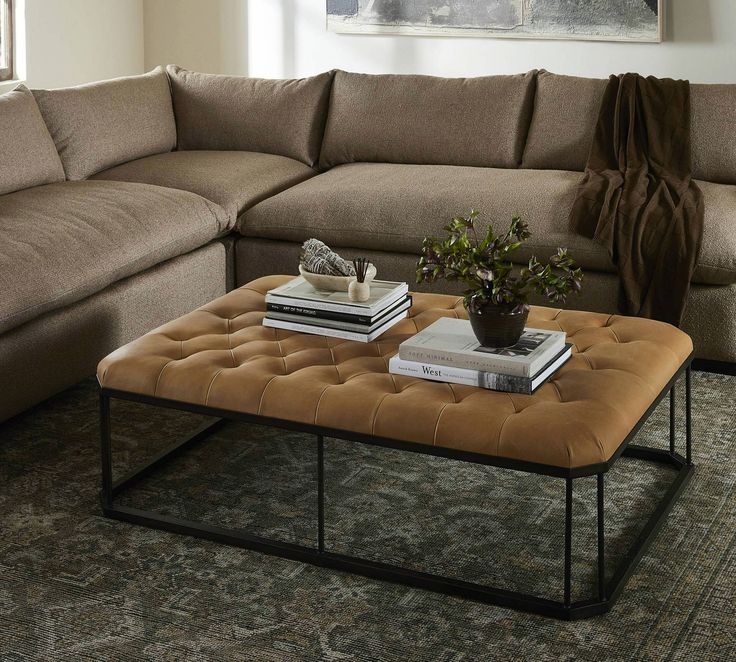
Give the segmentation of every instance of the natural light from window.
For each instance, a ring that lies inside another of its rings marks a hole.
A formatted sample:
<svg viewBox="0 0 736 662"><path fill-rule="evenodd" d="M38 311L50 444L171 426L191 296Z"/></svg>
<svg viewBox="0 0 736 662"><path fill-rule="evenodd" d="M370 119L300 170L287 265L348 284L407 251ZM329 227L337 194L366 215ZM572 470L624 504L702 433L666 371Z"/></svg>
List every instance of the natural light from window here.
<svg viewBox="0 0 736 662"><path fill-rule="evenodd" d="M0 0L0 81L9 80L13 78L13 64L12 59L13 54L12 31L12 0Z"/></svg>

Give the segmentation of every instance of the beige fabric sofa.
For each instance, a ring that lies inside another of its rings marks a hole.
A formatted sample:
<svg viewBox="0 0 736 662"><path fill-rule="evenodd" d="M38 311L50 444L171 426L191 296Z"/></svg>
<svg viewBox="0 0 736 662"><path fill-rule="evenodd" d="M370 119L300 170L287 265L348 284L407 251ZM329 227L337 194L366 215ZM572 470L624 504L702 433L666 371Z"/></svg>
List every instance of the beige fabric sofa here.
<svg viewBox="0 0 736 662"><path fill-rule="evenodd" d="M507 223L513 213L522 213L534 235L517 260L526 261L531 253L546 257L559 246L567 246L586 272L583 295L567 305L606 312L616 312L617 286L615 270L604 247L571 231L567 217L588 155L605 80L577 78L539 72L535 75L454 81L414 76L373 76L336 72L320 162L325 171L247 210L237 221L237 230L243 237L236 246L237 281L241 283L270 272L293 268L298 243L316 235L342 252L367 254L378 263L381 277L411 279L418 248L424 235L439 233L450 217L473 207L498 223ZM731 128L736 120L736 85L692 85L694 175L704 192L706 209L705 234L683 327L693 337L698 357L715 361L736 362L736 135Z"/></svg>
<svg viewBox="0 0 736 662"><path fill-rule="evenodd" d="M617 292L615 272L603 248L569 231L567 214L585 162L604 81L564 77L543 72L469 79L445 79L417 76L371 76L336 71L290 82L198 74L172 66L143 75L61 90L17 90L0 97L0 287L4 295L0 301L0 421L91 374L98 360L118 345L253 278L274 272L295 273L300 242L316 235L346 254L363 254L375 261L382 277L411 280L421 238L439 231L451 216L475 207L488 218L505 224L513 212L521 212L535 233L527 254L545 255L565 245L587 271L583 295L570 306L614 312ZM736 363L736 138L730 128L736 120L736 86L693 86L693 162L706 198L706 233L684 325L702 358Z"/></svg>

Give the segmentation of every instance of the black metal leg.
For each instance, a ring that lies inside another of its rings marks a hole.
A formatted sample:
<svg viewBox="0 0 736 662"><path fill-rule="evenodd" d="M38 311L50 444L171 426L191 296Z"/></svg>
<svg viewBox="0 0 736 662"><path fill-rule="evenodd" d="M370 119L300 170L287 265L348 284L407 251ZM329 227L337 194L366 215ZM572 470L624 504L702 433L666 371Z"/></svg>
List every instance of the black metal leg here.
<svg viewBox="0 0 736 662"><path fill-rule="evenodd" d="M564 602L565 606L571 605L571 582L572 560L572 507L573 479L566 477L566 498L565 521L565 541L564 564Z"/></svg>
<svg viewBox="0 0 736 662"><path fill-rule="evenodd" d="M102 493L101 495L103 506L110 506L112 502L112 467L111 444L110 411L110 400L108 396L101 392L100 395L100 431L102 482Z"/></svg>
<svg viewBox="0 0 736 662"><path fill-rule="evenodd" d="M670 453L674 454L676 449L676 432L675 428L676 412L676 397L675 384L673 384L670 390Z"/></svg>
<svg viewBox="0 0 736 662"><path fill-rule="evenodd" d="M691 368L689 365L686 370L686 461L688 465L692 465L691 441L692 433L692 423L691 400Z"/></svg>
<svg viewBox="0 0 736 662"><path fill-rule="evenodd" d="M324 552L324 439L322 435L317 435L317 466L318 496L318 548L320 552Z"/></svg>
<svg viewBox="0 0 736 662"><path fill-rule="evenodd" d="M597 474L597 523L598 529L597 533L598 551L598 592L600 600L605 600L606 596L605 581L605 550L604 527L604 473Z"/></svg>
<svg viewBox="0 0 736 662"><path fill-rule="evenodd" d="M349 571L371 577L558 618L578 619L604 613L610 610L695 469L691 461L691 376L689 368L686 373L687 459L675 452L632 444L627 440L622 452L625 456L672 466L678 471L676 477L623 560L614 569L607 583L605 575L604 499L604 467L597 472L598 596L573 603L571 594L573 491L573 475L566 476L564 554L564 601L553 600L534 595L487 586L325 550L325 501L324 434L340 437L332 430L292 428L281 422L262 421L246 415L152 399L115 391L102 391L100 403L102 464L102 505L105 516L119 520L259 551L320 566ZM172 458L208 436L215 428L232 420L294 429L317 434L317 452L318 546L298 544L260 537L239 529L230 529L113 503L114 496L127 489ZM113 483L112 468L110 402L114 397L203 414L223 419L207 423L126 476ZM344 437L353 441L381 445L380 440ZM668 394L666 388L660 394L652 409ZM475 461L464 456L456 458ZM647 420L650 410L641 420ZM671 392L671 406L675 395ZM674 386L674 379L667 385Z"/></svg>

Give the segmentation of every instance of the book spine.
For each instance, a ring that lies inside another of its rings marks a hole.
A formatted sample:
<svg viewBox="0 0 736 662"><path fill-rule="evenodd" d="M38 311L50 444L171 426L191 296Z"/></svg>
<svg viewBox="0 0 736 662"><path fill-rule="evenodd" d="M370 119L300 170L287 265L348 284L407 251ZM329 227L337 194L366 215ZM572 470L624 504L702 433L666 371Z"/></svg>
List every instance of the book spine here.
<svg viewBox="0 0 736 662"><path fill-rule="evenodd" d="M396 304L400 300L408 294L408 286L394 294L388 302L384 302L383 307L377 308L370 306L363 306L323 301L316 299L303 299L270 293L267 293L265 298L266 304L274 304L307 307L316 310L361 315L373 317L380 313L386 308Z"/></svg>
<svg viewBox="0 0 736 662"><path fill-rule="evenodd" d="M342 330L368 334L373 330L381 325L380 323L371 326L324 319L320 317L313 317L305 318L301 316L294 315L275 312L268 312L266 318L287 322L307 324L317 327ZM386 321L391 318L387 318Z"/></svg>
<svg viewBox="0 0 736 662"><path fill-rule="evenodd" d="M484 388L497 391L530 394L532 390L532 379L458 368L449 368L445 366L405 361L396 356L389 361L389 371L394 374L430 380Z"/></svg>
<svg viewBox="0 0 736 662"><path fill-rule="evenodd" d="M321 310L302 306L295 306L276 303L267 303L267 311L285 314L298 315L305 317L357 324L362 324L368 326L372 323L372 318L367 315L362 315Z"/></svg>
<svg viewBox="0 0 736 662"><path fill-rule="evenodd" d="M371 329L376 327L392 318L401 311L408 310L412 304L411 296L406 296L382 311L377 315L373 317L365 315L356 315L326 311L316 310L303 306L286 306L279 304L267 304L267 312L272 317L289 321L312 323L316 325L325 325L368 333Z"/></svg>
<svg viewBox="0 0 736 662"><path fill-rule="evenodd" d="M354 306L347 304L340 304L315 300L308 301L283 297L276 295L266 294L266 301L267 305L272 303L277 304L295 306L303 306L307 303L314 310L335 312L339 313L373 315L373 311L369 308L365 307Z"/></svg>
<svg viewBox="0 0 736 662"><path fill-rule="evenodd" d="M412 346L407 347L402 344L399 348L399 356L402 360L444 366L519 377L529 377L529 367L520 363L513 363L496 360L488 355L470 356L464 354L424 349L420 347Z"/></svg>
<svg viewBox="0 0 736 662"><path fill-rule="evenodd" d="M353 332L325 327L317 327L306 324L276 320L266 317L262 321L263 326L282 329L296 332L337 338L347 340L361 342L369 342L368 334L364 333Z"/></svg>

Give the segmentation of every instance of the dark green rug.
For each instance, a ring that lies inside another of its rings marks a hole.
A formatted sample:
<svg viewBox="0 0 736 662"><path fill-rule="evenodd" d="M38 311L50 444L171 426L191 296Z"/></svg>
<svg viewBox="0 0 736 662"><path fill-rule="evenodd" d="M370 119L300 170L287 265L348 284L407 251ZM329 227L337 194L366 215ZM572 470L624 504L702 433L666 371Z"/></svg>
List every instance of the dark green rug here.
<svg viewBox="0 0 736 662"><path fill-rule="evenodd" d="M694 457L699 468L611 614L577 623L564 623L107 520L98 511L97 399L94 382L87 381L0 427L0 660L440 660L736 660L736 377L694 373ZM330 440L326 446L328 548L559 599L562 579L564 481ZM308 436L233 424L141 484L123 502L306 544L314 542L316 513L315 442ZM665 489L672 472L625 458L607 475L606 527L609 574ZM196 417L117 402L113 410L117 470L122 471L202 421ZM589 596L595 569L595 479L575 481L574 598ZM637 441L666 448L668 431L667 406L662 406Z"/></svg>

